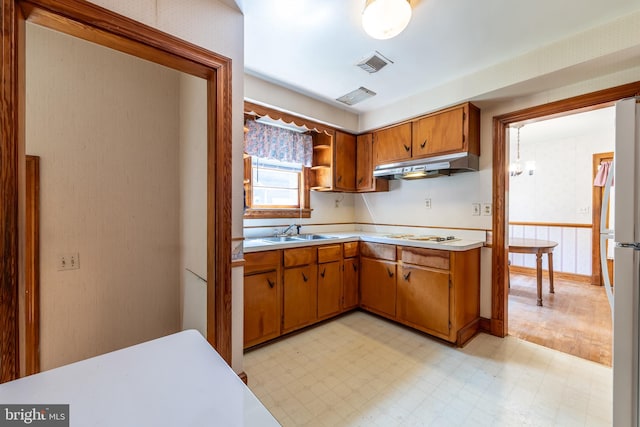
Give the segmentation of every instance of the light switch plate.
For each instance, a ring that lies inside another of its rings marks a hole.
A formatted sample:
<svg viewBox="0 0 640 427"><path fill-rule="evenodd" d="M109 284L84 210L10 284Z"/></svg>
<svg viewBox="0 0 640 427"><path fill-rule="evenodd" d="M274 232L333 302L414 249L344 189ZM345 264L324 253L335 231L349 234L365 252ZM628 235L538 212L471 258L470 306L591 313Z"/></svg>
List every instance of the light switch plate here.
<svg viewBox="0 0 640 427"><path fill-rule="evenodd" d="M62 271L78 269L80 268L79 261L79 253L65 253L58 256L57 264L58 262L57 269L58 271Z"/></svg>
<svg viewBox="0 0 640 427"><path fill-rule="evenodd" d="M481 204L479 203L472 203L472 216L480 216L481 214Z"/></svg>

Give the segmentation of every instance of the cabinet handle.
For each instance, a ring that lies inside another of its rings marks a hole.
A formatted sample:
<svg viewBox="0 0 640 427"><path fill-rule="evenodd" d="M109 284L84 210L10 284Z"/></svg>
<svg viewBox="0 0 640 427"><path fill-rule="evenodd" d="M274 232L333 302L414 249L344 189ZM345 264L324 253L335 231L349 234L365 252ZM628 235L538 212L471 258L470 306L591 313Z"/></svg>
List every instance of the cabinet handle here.
<svg viewBox="0 0 640 427"><path fill-rule="evenodd" d="M423 149L425 148L427 142L426 138L422 144L420 144L420 148Z"/></svg>
<svg viewBox="0 0 640 427"><path fill-rule="evenodd" d="M305 283L306 282L308 281L308 277L303 273L305 272L302 272L302 276Z"/></svg>
<svg viewBox="0 0 640 427"><path fill-rule="evenodd" d="M393 277L394 275L394 274L387 266L387 270L389 277Z"/></svg>
<svg viewBox="0 0 640 427"><path fill-rule="evenodd" d="M342 178L342 176L338 176L337 181L337 182L341 182Z"/></svg>
<svg viewBox="0 0 640 427"><path fill-rule="evenodd" d="M404 279L404 280L408 281L411 274L411 272L410 270L407 274L403 275Z"/></svg>
<svg viewBox="0 0 640 427"><path fill-rule="evenodd" d="M356 271L357 271L357 265L356 264L352 264L353 270Z"/></svg>
<svg viewBox="0 0 640 427"><path fill-rule="evenodd" d="M273 288L275 285L275 283L268 278L267 277L267 281L270 288Z"/></svg>
<svg viewBox="0 0 640 427"><path fill-rule="evenodd" d="M360 177L358 180L357 184L358 182L358 186L359 185L363 182L364 178L365 177Z"/></svg>
<svg viewBox="0 0 640 427"><path fill-rule="evenodd" d="M409 152L411 147L406 145L407 144L403 144L403 146L406 152Z"/></svg>
<svg viewBox="0 0 640 427"><path fill-rule="evenodd" d="M326 269L326 267L320 274L320 275L323 279L325 277Z"/></svg>

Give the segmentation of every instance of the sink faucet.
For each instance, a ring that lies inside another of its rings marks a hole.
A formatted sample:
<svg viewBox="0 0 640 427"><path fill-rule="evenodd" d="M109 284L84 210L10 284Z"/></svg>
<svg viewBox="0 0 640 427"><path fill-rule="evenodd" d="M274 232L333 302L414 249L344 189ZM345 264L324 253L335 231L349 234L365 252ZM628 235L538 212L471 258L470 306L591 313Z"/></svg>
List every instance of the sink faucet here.
<svg viewBox="0 0 640 427"><path fill-rule="evenodd" d="M296 227L297 230L297 234L300 234L300 230L301 226L300 224L294 224L296 223L289 225L286 229L285 227L284 231L280 234L285 235L294 227Z"/></svg>

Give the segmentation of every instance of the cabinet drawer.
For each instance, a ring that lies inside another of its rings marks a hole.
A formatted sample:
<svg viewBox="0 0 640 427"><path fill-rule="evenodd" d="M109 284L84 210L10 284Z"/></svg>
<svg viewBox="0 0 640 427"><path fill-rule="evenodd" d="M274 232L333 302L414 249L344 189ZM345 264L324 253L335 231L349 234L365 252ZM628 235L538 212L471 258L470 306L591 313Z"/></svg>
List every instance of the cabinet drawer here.
<svg viewBox="0 0 640 427"><path fill-rule="evenodd" d="M301 247L303 248L285 249L284 252L284 267L289 267L305 265L315 263L317 258L316 255L317 252L315 247Z"/></svg>
<svg viewBox="0 0 640 427"><path fill-rule="evenodd" d="M348 258L357 257L358 255L358 243L357 241L355 242L347 242L343 244L344 256L344 258Z"/></svg>
<svg viewBox="0 0 640 427"><path fill-rule="evenodd" d="M449 251L437 250L424 248L402 247L401 254L401 259L403 263L412 264L445 270L449 270L450 260L450 255Z"/></svg>
<svg viewBox="0 0 640 427"><path fill-rule="evenodd" d="M339 243L334 245L330 245L324 246L319 247L317 255L318 263L324 263L333 261L337 261L342 259L342 247Z"/></svg>
<svg viewBox="0 0 640 427"><path fill-rule="evenodd" d="M245 275L262 272L277 270L281 262L281 251L277 250L275 251L265 251L261 252L245 253L244 257L245 259L245 264L244 271Z"/></svg>
<svg viewBox="0 0 640 427"><path fill-rule="evenodd" d="M396 260L396 247L395 245L376 243L363 242L360 249L361 255L367 257L387 260L394 261Z"/></svg>

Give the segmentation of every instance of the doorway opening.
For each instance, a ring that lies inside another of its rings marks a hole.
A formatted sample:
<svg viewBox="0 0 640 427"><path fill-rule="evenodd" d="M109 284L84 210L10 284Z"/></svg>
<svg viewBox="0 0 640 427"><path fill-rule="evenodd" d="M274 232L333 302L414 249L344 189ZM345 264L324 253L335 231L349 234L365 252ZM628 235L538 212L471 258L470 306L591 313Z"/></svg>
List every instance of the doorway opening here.
<svg viewBox="0 0 640 427"><path fill-rule="evenodd" d="M600 276L599 253L599 240L593 238L593 233L599 233L599 212L592 204L592 196L596 193L592 168L595 154L613 151L615 136L615 109L611 106L583 112L570 112L559 117L543 117L523 123L514 123L509 129L510 170L509 176L508 235L511 243L525 239L538 245L555 244L549 256L541 256L542 266L541 301L537 300L537 260L535 254L509 252L509 335L609 366L612 359L612 331L611 312L604 288L599 280L593 283L591 278Z"/></svg>

